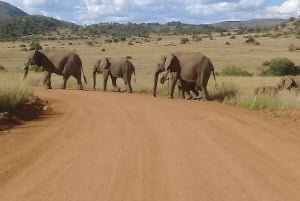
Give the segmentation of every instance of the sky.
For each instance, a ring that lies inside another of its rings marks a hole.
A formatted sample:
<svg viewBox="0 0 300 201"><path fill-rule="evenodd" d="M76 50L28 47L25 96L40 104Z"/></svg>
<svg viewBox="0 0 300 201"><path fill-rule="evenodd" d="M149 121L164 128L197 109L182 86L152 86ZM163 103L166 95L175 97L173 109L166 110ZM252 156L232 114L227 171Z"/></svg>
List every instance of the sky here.
<svg viewBox="0 0 300 201"><path fill-rule="evenodd" d="M103 22L136 23L148 23L155 22L164 23L174 21L180 21L184 23L195 24L207 24L224 21L247 20L251 19L282 18L296 17L300 15L300 0L3 0L13 5L30 14L36 14L48 16L82 25L86 25L95 24Z"/></svg>

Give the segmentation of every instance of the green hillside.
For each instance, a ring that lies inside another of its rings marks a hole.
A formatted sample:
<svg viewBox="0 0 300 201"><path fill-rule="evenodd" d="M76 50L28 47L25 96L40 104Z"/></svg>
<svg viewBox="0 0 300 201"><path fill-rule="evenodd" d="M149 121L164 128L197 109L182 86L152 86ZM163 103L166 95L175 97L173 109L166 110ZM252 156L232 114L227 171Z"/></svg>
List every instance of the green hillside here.
<svg viewBox="0 0 300 201"><path fill-rule="evenodd" d="M12 6L12 5L2 1L0 1L0 19L9 19L14 17L18 17L27 16L28 14L14 6Z"/></svg>

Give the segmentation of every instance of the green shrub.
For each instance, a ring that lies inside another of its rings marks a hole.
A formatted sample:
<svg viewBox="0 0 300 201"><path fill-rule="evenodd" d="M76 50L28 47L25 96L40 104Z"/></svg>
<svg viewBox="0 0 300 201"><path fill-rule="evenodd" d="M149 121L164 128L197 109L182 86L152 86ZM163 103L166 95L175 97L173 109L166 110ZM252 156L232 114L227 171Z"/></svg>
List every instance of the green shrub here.
<svg viewBox="0 0 300 201"><path fill-rule="evenodd" d="M24 44L20 44L19 47L26 47L26 45Z"/></svg>
<svg viewBox="0 0 300 201"><path fill-rule="evenodd" d="M31 70L35 72L43 72L44 71L42 67L38 67L37 65L31 65L30 67L30 71Z"/></svg>
<svg viewBox="0 0 300 201"><path fill-rule="evenodd" d="M0 72L7 72L6 68L0 64Z"/></svg>
<svg viewBox="0 0 300 201"><path fill-rule="evenodd" d="M233 35L228 39L236 39L236 37L237 36Z"/></svg>
<svg viewBox="0 0 300 201"><path fill-rule="evenodd" d="M251 76L254 74L250 73L244 69L239 67L233 66L229 66L231 67L227 67L223 69L222 70L219 74L225 76Z"/></svg>
<svg viewBox="0 0 300 201"><path fill-rule="evenodd" d="M247 44L252 44L259 45L260 43L258 41L257 42L253 36L249 36L245 42Z"/></svg>
<svg viewBox="0 0 300 201"><path fill-rule="evenodd" d="M34 50L35 49L39 50L43 48L42 47L39 43L39 41L34 40L30 42L32 43L29 44L29 50Z"/></svg>
<svg viewBox="0 0 300 201"><path fill-rule="evenodd" d="M94 46L94 43L90 41L88 41L85 43L89 46Z"/></svg>
<svg viewBox="0 0 300 201"><path fill-rule="evenodd" d="M187 38L181 38L180 40L180 44L185 44L189 42L189 39Z"/></svg>
<svg viewBox="0 0 300 201"><path fill-rule="evenodd" d="M297 67L294 62L293 62L287 58L275 58L271 60L267 66L267 68L263 69L263 70L260 75L265 76L280 76L291 75L295 75L300 74L300 67ZM263 64L267 64L265 61Z"/></svg>

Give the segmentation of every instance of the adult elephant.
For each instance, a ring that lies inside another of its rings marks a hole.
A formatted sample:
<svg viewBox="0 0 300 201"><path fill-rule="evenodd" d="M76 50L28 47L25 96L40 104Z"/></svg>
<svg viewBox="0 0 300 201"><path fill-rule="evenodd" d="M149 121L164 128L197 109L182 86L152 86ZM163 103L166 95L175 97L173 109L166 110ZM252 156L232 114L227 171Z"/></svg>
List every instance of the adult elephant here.
<svg viewBox="0 0 300 201"><path fill-rule="evenodd" d="M51 82L51 74L54 73L63 77L63 83L62 88L65 89L67 81L70 76L74 76L76 79L79 87L82 91L83 88L81 80L81 74L82 72L85 83L87 83L86 78L84 74L82 66L82 62L79 56L75 52L64 50L55 50L48 49L44 50L33 50L29 57L27 62L25 68L24 78L26 78L29 70L29 65L36 65L40 68L42 66L45 72L44 80L43 82L47 89L52 89Z"/></svg>
<svg viewBox="0 0 300 201"><path fill-rule="evenodd" d="M154 75L154 80L153 95L156 96L156 92L158 79L159 74L163 72L163 77L160 79L162 84L167 78L168 74L170 74L171 84L169 88L169 97L173 99L174 90L177 80L180 79L182 87L183 93L187 93L189 97L191 96L187 87L187 83L196 83L196 90L201 89L203 94L203 100L209 100L209 95L207 89L207 84L210 77L211 71L216 82L214 71L214 67L210 59L201 53L197 52L174 52L166 56L162 56L158 64L157 63L157 68Z"/></svg>
<svg viewBox="0 0 300 201"><path fill-rule="evenodd" d="M286 76L281 78L277 85L278 87L278 89L286 89L290 90L292 88L300 88L300 76Z"/></svg>
<svg viewBox="0 0 300 201"><path fill-rule="evenodd" d="M120 89L117 85L116 82L117 78L123 78L124 82L126 86L127 92L132 93L131 78L133 73L135 76L135 68L133 64L127 59L123 57L119 58L105 57L107 58L102 58L96 61L93 68L93 87L95 91L96 83L96 73L103 73L103 90L106 91L108 78L110 75L112 82L113 87L116 91L120 91Z"/></svg>

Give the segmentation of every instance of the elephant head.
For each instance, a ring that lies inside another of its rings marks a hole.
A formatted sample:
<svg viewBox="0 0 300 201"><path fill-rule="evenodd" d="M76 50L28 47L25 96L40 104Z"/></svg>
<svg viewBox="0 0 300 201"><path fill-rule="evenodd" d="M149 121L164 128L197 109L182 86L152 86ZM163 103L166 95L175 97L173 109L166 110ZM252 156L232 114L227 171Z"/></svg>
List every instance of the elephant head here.
<svg viewBox="0 0 300 201"><path fill-rule="evenodd" d="M104 58L97 60L94 65L93 70L93 87L95 91L96 81L96 73L103 73L104 68L105 69L108 69L110 65L110 63L108 59L107 58Z"/></svg>
<svg viewBox="0 0 300 201"><path fill-rule="evenodd" d="M292 77L283 77L278 84L278 89L286 89L290 90L292 88L296 88L297 86L296 82L295 81Z"/></svg>
<svg viewBox="0 0 300 201"><path fill-rule="evenodd" d="M24 75L24 80L27 77L29 69L29 65L34 65L41 66L41 63L39 55L39 51L36 49L34 50L33 50L30 54L26 63L25 62L24 72L25 70Z"/></svg>

